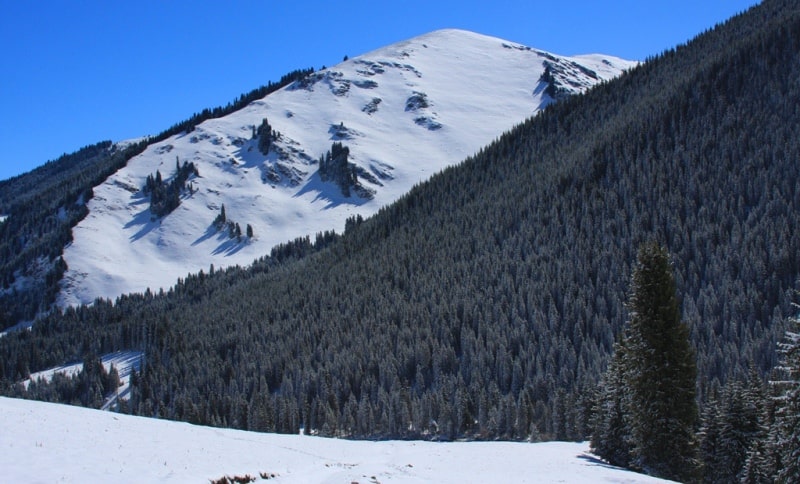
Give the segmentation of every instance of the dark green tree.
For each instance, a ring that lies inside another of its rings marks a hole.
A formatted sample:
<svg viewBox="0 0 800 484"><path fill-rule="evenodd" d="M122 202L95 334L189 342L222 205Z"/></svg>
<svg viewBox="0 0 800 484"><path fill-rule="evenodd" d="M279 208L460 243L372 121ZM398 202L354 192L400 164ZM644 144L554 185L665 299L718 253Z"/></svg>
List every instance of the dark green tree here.
<svg viewBox="0 0 800 484"><path fill-rule="evenodd" d="M261 153L265 155L268 154L270 147L274 137L272 128L268 122L267 118L264 118L255 133L258 138L258 148Z"/></svg>
<svg viewBox="0 0 800 484"><path fill-rule="evenodd" d="M629 319L625 337L626 350L623 361L627 381L632 462L632 466L653 475L678 480L691 480L697 467L694 429L698 414L696 399L696 367L695 354L689 342L689 327L682 322L674 277L667 249L654 242L648 242L639 249L628 303Z"/></svg>
<svg viewBox="0 0 800 484"><path fill-rule="evenodd" d="M771 484L774 480L775 470L770 453L768 450L769 445L768 441L759 440L754 442L742 469L741 474L740 483L745 484Z"/></svg>
<svg viewBox="0 0 800 484"><path fill-rule="evenodd" d="M668 251L654 241L640 247L633 275L628 303L629 319L600 388L592 446L600 456L617 465L626 465L653 475L678 480L690 480L696 477L697 462L694 429L697 419L695 354L689 343L689 328L681 321L680 310Z"/></svg>
<svg viewBox="0 0 800 484"><path fill-rule="evenodd" d="M226 225L227 221L224 204L222 204L221 207L220 212L215 219L213 223L218 228L216 229L220 230Z"/></svg>
<svg viewBox="0 0 800 484"><path fill-rule="evenodd" d="M708 483L721 482L718 481L716 472L720 464L721 433L722 411L720 399L716 395L709 401L707 401L703 409L701 419L702 423L698 435L699 456L701 463L701 482Z"/></svg>
<svg viewBox="0 0 800 484"><path fill-rule="evenodd" d="M340 187L342 194L346 197L350 197L351 192L350 189L358 183L356 172L354 164L348 161L349 153L349 148L345 146L340 142L334 142L329 150L325 155L320 157L319 164L319 174L322 181L333 181Z"/></svg>

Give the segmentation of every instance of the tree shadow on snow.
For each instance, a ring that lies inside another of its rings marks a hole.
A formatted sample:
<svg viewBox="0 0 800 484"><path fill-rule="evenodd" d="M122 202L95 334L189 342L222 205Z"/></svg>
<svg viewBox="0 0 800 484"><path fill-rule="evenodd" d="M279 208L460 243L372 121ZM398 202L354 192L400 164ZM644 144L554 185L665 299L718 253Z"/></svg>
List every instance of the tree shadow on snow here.
<svg viewBox="0 0 800 484"><path fill-rule="evenodd" d="M351 193L351 197L345 197L341 192L340 188L334 182L323 182L320 177L318 172L315 172L306 183L293 197L298 198L310 193L316 194L312 202L322 201L328 203L322 208L326 210L334 208L344 204L359 206L363 205L369 201Z"/></svg>
<svg viewBox="0 0 800 484"><path fill-rule="evenodd" d="M245 242L240 242L235 239L228 239L227 241L222 243L214 250L212 252L213 255L221 255L230 256L235 254L239 252L246 244Z"/></svg>
<svg viewBox="0 0 800 484"><path fill-rule="evenodd" d="M235 238L229 238L227 230L220 230L215 227L214 224L210 224L207 228L205 232L192 243L192 246L197 246L215 237L218 244L211 252L212 255L222 255L229 256L237 253L248 244L246 241L239 241Z"/></svg>
<svg viewBox="0 0 800 484"><path fill-rule="evenodd" d="M587 453L583 453L575 457L587 462L589 464L595 466L602 467L610 469L619 470L626 470L622 468L609 464L598 457Z"/></svg>
<svg viewBox="0 0 800 484"><path fill-rule="evenodd" d="M221 232L212 224L207 227L207 228L203 235L196 239L192 244L192 246L196 246L210 239L215 235L219 234Z"/></svg>
<svg viewBox="0 0 800 484"><path fill-rule="evenodd" d="M234 152L234 157L242 161L237 167L245 169L263 168L264 163L271 158L273 159L277 159L277 155L271 150L268 156L264 156L257 148L257 142L256 138L251 140L248 140Z"/></svg>
<svg viewBox="0 0 800 484"><path fill-rule="evenodd" d="M134 234L129 237L131 242L136 242L145 236L160 225L160 219L152 219L152 215L148 207L143 210L134 216L129 222L125 224L124 229L130 229L134 227L140 226L140 229Z"/></svg>

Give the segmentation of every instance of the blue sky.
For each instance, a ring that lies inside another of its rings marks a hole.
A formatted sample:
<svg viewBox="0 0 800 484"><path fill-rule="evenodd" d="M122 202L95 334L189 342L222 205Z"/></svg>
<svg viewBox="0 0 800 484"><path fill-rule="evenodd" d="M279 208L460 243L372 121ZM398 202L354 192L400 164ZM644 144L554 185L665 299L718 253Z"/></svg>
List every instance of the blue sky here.
<svg viewBox="0 0 800 484"><path fill-rule="evenodd" d="M559 54L603 53L639 61L685 41L759 2L751 0L623 0L617 1L577 0L567 3L548 1L374 1L281 2L259 1L76 1L4 2L0 20L0 180L25 172L61 155L102 140L119 140L157 133L207 107L219 106L294 69L335 65L346 55L353 56L437 29L460 28L506 39Z"/></svg>

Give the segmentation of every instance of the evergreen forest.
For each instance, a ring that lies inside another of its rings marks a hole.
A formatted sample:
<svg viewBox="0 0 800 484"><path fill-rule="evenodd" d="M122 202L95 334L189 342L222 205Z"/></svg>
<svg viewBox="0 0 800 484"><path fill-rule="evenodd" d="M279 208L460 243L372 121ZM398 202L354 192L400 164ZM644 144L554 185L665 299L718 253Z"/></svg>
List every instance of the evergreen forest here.
<svg viewBox="0 0 800 484"><path fill-rule="evenodd" d="M0 338L0 389L3 394L26 396L18 381L38 370L118 350L139 349L146 355L142 371L136 375L131 398L119 411L147 416L260 431L315 434L350 438L586 440L596 431L598 408L613 379L625 377L614 351L623 345L626 324L636 325L630 310L640 247L655 240L668 256L674 303L696 372L690 423L698 462L688 480L768 482L797 455L767 452L784 440L766 438L793 414L769 397L780 387L766 381L791 381L792 336L784 337L796 308L800 257L800 94L800 5L790 0L769 0L682 45L653 57L619 78L552 105L457 166L442 171L369 219L352 218L343 234L324 233L287 242L247 267L204 271L180 280L169 291L130 295L42 316L31 329Z"/></svg>

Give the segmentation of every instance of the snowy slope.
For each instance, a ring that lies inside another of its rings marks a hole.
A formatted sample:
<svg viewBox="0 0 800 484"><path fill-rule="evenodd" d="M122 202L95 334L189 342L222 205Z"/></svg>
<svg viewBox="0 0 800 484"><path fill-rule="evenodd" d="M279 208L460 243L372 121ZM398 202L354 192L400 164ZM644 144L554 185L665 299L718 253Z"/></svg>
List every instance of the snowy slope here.
<svg viewBox="0 0 800 484"><path fill-rule="evenodd" d="M259 474L276 475L268 482L287 483L366 483L435 482L440 483L495 482L644 483L667 482L607 466L588 453L588 445L556 442L536 444L502 442L440 443L405 441L351 441L292 435L265 434L196 426L47 403L0 398L0 467L5 482L178 482L197 483L228 476L249 474L264 483Z"/></svg>
<svg viewBox="0 0 800 484"><path fill-rule="evenodd" d="M228 116L203 122L194 130L152 145L94 190L87 217L73 231L74 241L64 252L68 266L58 303L63 306L92 302L96 297L113 298L123 293L170 287L180 277L216 266L247 265L281 242L327 230L341 231L348 216L369 216L435 173L464 159L552 101L540 79L548 65L560 93L578 92L635 64L603 55L560 57L492 37L456 30L441 30L353 58L280 90ZM200 175L190 180L195 192L184 193L180 207L163 219L154 220L148 209L149 200L142 192L146 177L159 171L166 180L174 174L176 163L194 162ZM317 161L336 141L340 141L350 149L350 161L358 167L359 193L346 198L334 183L320 181ZM239 223L243 232L249 223L254 230L254 238L232 239L211 224L224 204L228 219ZM267 155L260 154L252 133L265 117L280 135Z"/></svg>

